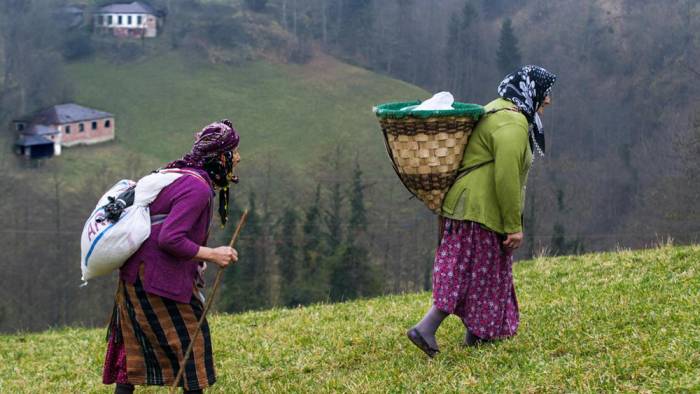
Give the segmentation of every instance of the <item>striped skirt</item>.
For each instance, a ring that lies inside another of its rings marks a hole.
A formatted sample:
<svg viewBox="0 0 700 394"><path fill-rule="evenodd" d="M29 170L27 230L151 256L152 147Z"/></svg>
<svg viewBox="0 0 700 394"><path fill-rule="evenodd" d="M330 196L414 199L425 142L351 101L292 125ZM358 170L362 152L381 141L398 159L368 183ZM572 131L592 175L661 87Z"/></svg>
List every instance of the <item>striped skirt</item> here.
<svg viewBox="0 0 700 394"><path fill-rule="evenodd" d="M203 311L203 304L194 293L189 304L178 303L169 299L145 292L142 285L143 265L137 279L133 285L120 281L115 301L115 305L107 335L108 344L103 373L103 384L117 383L139 385L172 385L179 370L179 363L189 345ZM198 390L212 385L216 379L209 327L205 319L190 356L185 365L185 371L179 385L187 390Z"/></svg>

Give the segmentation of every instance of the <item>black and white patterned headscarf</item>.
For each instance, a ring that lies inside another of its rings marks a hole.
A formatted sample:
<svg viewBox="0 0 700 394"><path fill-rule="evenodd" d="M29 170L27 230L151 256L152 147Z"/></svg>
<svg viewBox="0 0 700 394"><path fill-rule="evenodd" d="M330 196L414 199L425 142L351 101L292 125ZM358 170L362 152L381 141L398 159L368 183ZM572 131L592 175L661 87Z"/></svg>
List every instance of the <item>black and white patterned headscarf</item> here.
<svg viewBox="0 0 700 394"><path fill-rule="evenodd" d="M550 92L556 79L556 75L539 66L531 65L527 65L506 76L500 84L498 88L498 94L502 97L514 103L522 112L527 119L530 126L530 145L533 152L536 150L542 156L544 156L545 148L545 139L543 127L539 116L537 112Z"/></svg>

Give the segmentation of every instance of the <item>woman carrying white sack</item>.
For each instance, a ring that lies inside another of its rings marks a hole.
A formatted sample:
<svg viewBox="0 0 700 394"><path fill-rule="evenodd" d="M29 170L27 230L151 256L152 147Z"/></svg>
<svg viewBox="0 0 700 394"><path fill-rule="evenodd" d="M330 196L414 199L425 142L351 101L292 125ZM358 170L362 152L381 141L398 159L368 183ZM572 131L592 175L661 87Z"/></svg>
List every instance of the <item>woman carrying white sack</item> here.
<svg viewBox="0 0 700 394"><path fill-rule="evenodd" d="M198 283L201 279L201 267L203 260L225 267L238 258L236 250L226 246L211 248L206 246L212 213L212 199L219 188L219 213L222 223L226 223L229 182L234 181L233 169L240 159L238 152L239 137L229 120L209 124L198 134L192 150L181 159L168 164L165 168L187 172L161 191L150 205L151 229L150 235L137 251L120 269L120 279L113 313L108 332L108 344L103 373L103 384L116 384L115 393L132 393L136 385L172 385L179 370L180 362L194 334L203 311L203 303L199 296ZM191 357L185 362L183 379L179 383L186 393L199 393L216 381L209 326L204 319L200 335L196 336Z"/></svg>

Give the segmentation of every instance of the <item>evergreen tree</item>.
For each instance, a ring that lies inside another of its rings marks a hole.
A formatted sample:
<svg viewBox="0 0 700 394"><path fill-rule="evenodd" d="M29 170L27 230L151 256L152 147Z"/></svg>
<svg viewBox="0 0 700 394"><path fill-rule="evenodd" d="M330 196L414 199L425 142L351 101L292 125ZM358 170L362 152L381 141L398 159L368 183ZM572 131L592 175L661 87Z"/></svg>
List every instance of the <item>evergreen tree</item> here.
<svg viewBox="0 0 700 394"><path fill-rule="evenodd" d="M247 267L237 263L227 268L223 276L220 302L222 309L228 311L241 310L245 309L240 304L241 295L246 289L241 288L241 277L247 274L241 271ZM235 246L234 246L239 252L239 258L242 258L242 251L246 244L249 227L246 225L243 229ZM242 211L234 198L229 202L229 218L239 217ZM218 243L220 245L227 245L231 238L235 229L227 227L222 233L221 237ZM214 264L209 263L209 269L213 268Z"/></svg>
<svg viewBox="0 0 700 394"><path fill-rule="evenodd" d="M254 286L254 292L248 296L251 304L250 309L262 309L272 305L273 296L271 293L272 272L271 271L271 255L269 246L271 237L268 211L265 209L256 215L256 236L251 241L252 250L248 252L255 255L255 261L256 265L252 276L248 278ZM253 211L255 194L251 192L251 211Z"/></svg>
<svg viewBox="0 0 700 394"><path fill-rule="evenodd" d="M476 28L476 24L478 17L478 13L476 8L471 1L466 1L460 15L453 14L448 25L448 38L445 57L447 64L447 82L449 87L456 92L467 92L474 87L472 85L472 80L475 69L475 59L477 55L476 51L479 44L479 37Z"/></svg>
<svg viewBox="0 0 700 394"><path fill-rule="evenodd" d="M331 267L330 278L330 299L333 301L342 301L357 298L357 282L355 266L356 262L347 244L344 243L336 248L334 253L328 260Z"/></svg>
<svg viewBox="0 0 700 394"><path fill-rule="evenodd" d="M526 202L527 212L523 215L524 221L522 224L524 231L525 242L528 248L528 255L531 259L535 254L535 233L537 228L536 201L537 187L531 187L533 188L528 188L527 203ZM535 181L533 176L531 176L530 181L531 183Z"/></svg>
<svg viewBox="0 0 700 394"><path fill-rule="evenodd" d="M528 3L523 2L508 0L481 0L480 2L481 8L486 18L493 19L497 18L500 15L504 15L511 14L518 8Z"/></svg>
<svg viewBox="0 0 700 394"><path fill-rule="evenodd" d="M461 20L457 14L452 14L448 27L448 36L445 56L447 68L447 85L451 91L457 91L457 90L461 83L460 63L462 59L460 55L461 41Z"/></svg>
<svg viewBox="0 0 700 394"><path fill-rule="evenodd" d="M577 254L582 253L584 249L582 240L576 239L567 240L566 231L564 225L557 221L553 227L551 246L553 255ZM560 186L557 190L557 204L559 216L564 216L567 212L564 202L564 191Z"/></svg>
<svg viewBox="0 0 700 394"><path fill-rule="evenodd" d="M349 232L350 236L355 237L360 233L366 232L368 226L364 198L364 191L365 185L363 184L362 177L363 173L360 167L358 159L356 159L349 199L350 203L350 209Z"/></svg>
<svg viewBox="0 0 700 394"><path fill-rule="evenodd" d="M552 253L555 255L561 255L566 248L565 229L561 223L555 223L552 230L552 236L551 243Z"/></svg>
<svg viewBox="0 0 700 394"><path fill-rule="evenodd" d="M251 10L257 12L263 12L266 8L267 4L267 0L245 0L245 5Z"/></svg>
<svg viewBox="0 0 700 394"><path fill-rule="evenodd" d="M303 225L303 242L302 259L299 265L299 272L297 284L296 297L299 304L308 304L325 300L328 290L327 270L325 269L323 249L324 251L323 235L321 224L321 189L320 184L317 186L315 194L311 204L306 210Z"/></svg>
<svg viewBox="0 0 700 394"><path fill-rule="evenodd" d="M392 43L393 45L392 52L396 58L393 67L393 73L398 76L403 80L413 83L417 83L418 71L418 62L406 61L413 57L415 49L418 45L417 40L418 33L416 28L417 24L416 19L415 0L398 0L398 6L396 24L395 30L396 36Z"/></svg>
<svg viewBox="0 0 700 394"><path fill-rule="evenodd" d="M334 301L342 301L362 297L368 297L379 294L381 290L381 272L376 266L372 264L368 250L364 247L353 243L343 243L337 248L335 253L331 256L330 260L332 267L330 278L330 298Z"/></svg>
<svg viewBox="0 0 700 394"><path fill-rule="evenodd" d="M320 215L321 211L320 202L320 184L317 184L315 195L313 202L308 208L305 215L305 221L303 227L304 244L303 245L304 259L309 260L318 257L320 249L322 235L320 225Z"/></svg>
<svg viewBox="0 0 700 394"><path fill-rule="evenodd" d="M351 187L349 191L350 213L350 219L348 225L348 239L337 247L332 259L332 270L330 280L330 295L332 300L339 301L377 294L380 286L376 270L371 262L369 253L362 241L367 231L368 226L364 198L364 190L365 186L362 179L362 171L356 159Z"/></svg>
<svg viewBox="0 0 700 394"><path fill-rule="evenodd" d="M369 47L367 44L372 42L371 32L373 23L372 0L339 1L338 25L339 23L338 41L342 50L348 55L353 58L360 56L363 60L367 60L368 56L367 51Z"/></svg>
<svg viewBox="0 0 700 394"><path fill-rule="evenodd" d="M507 17L502 24L499 40L499 45L497 53L497 61L499 69L502 75L506 75L521 66L521 54L518 45L518 41L512 27L512 21Z"/></svg>
<svg viewBox="0 0 700 394"><path fill-rule="evenodd" d="M256 208L256 197L254 192L249 195L249 211L246 224L241 234L236 248L239 252L240 262L228 268L224 278L225 290L222 294L222 302L224 310L231 312L237 312L252 309L260 309L269 305L268 278L266 267L265 254L261 252L264 247L263 239L262 219Z"/></svg>
<svg viewBox="0 0 700 394"><path fill-rule="evenodd" d="M281 225L277 235L277 246L276 251L279 261L279 271L281 278L280 288L281 294L281 302L287 306L294 306L302 303L297 294L299 268L299 249L297 240L298 226L298 216L295 210L289 206L285 210L281 219Z"/></svg>
<svg viewBox="0 0 700 394"><path fill-rule="evenodd" d="M700 157L700 110L698 110L694 121L688 133L676 143L676 148L680 153L683 166L683 171L681 175L678 179L674 179L671 187L676 191L672 199L679 203L678 208L672 209L670 217L678 217L679 214L689 219L687 223L692 223L691 228L695 229L697 223L700 223L700 207L697 203L697 196L700 195L700 163L697 158Z"/></svg>
<svg viewBox="0 0 700 394"><path fill-rule="evenodd" d="M333 166L334 170L333 176L333 180L330 186L331 191L329 207L325 212L325 222L327 230L326 236L327 240L327 247L329 248L328 255L333 254L335 249L339 246L342 241L342 219L341 215L342 205L344 198L342 191L340 178L341 174L341 149L339 145L336 149Z"/></svg>
<svg viewBox="0 0 700 394"><path fill-rule="evenodd" d="M331 187L330 207L326 211L325 224L326 222L327 231L326 235L328 248L331 252L341 244L342 240L342 222L341 213L343 196L342 194L340 182L336 182Z"/></svg>

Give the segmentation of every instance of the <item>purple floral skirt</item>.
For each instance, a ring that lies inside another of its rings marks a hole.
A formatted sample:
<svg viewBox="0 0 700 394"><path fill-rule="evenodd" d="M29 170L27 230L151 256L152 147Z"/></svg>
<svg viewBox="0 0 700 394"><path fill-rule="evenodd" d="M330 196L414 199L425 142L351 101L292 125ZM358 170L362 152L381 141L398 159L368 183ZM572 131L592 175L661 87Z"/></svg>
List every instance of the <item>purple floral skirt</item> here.
<svg viewBox="0 0 700 394"><path fill-rule="evenodd" d="M441 241L435 255L433 278L433 294L434 304L439 310L459 316L472 334L484 339L491 339L509 337L515 335L519 324L519 313L512 275L513 255L502 247L503 236L482 227L478 222L452 220L445 218Z"/></svg>

